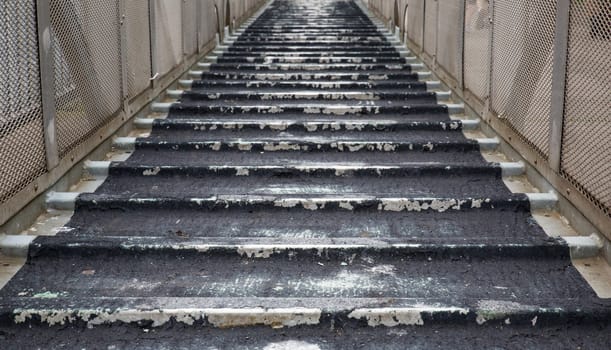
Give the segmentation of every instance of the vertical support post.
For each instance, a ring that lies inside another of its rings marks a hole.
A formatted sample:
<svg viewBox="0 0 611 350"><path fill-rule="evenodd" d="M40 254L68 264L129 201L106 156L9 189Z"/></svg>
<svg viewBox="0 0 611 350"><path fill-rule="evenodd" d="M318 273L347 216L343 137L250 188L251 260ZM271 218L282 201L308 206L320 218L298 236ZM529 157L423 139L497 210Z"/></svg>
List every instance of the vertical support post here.
<svg viewBox="0 0 611 350"><path fill-rule="evenodd" d="M460 89L461 93L464 93L464 68L465 62L464 58L465 38L465 26L466 6L466 2L461 0L460 5L460 14L461 18L460 23L460 47L459 51L461 64L460 70L457 71L457 74L460 74L460 77L457 77L458 85L459 90Z"/></svg>
<svg viewBox="0 0 611 350"><path fill-rule="evenodd" d="M485 102L487 106L485 112L489 114L493 112L494 109L493 106L492 92L493 88L493 80L494 48L494 34L495 16L496 0L490 0L489 5L489 15L490 31L488 49L489 68L488 69L488 95Z"/></svg>
<svg viewBox="0 0 611 350"><path fill-rule="evenodd" d="M202 0L196 0L196 14L197 20L196 18L197 30L196 42L197 44L197 50L196 50L198 54L201 53L201 47L200 43L203 36L203 25L202 21L203 15L203 9Z"/></svg>
<svg viewBox="0 0 611 350"><path fill-rule="evenodd" d="M425 52L424 47L425 36L426 22L426 12L427 4L426 0L423 0L423 8L421 12L422 16L422 26L420 42L421 42L420 52L419 53L421 54Z"/></svg>
<svg viewBox="0 0 611 350"><path fill-rule="evenodd" d="M435 47L435 51L433 54L433 69L437 71L438 65L437 67L438 46L439 40L438 42L439 34L439 4L438 0L434 0L435 6ZM426 14L425 16L425 21L426 19Z"/></svg>
<svg viewBox="0 0 611 350"><path fill-rule="evenodd" d="M558 0L557 9L554 46L552 80L551 103L549 150L549 159L550 167L559 174L561 165L562 141L565 108L564 107L566 76L568 49L570 14L570 0Z"/></svg>
<svg viewBox="0 0 611 350"><path fill-rule="evenodd" d="M187 33L187 23L185 13L185 6L186 8L185 2L188 0L181 0L181 4L180 8L181 14L181 33L182 55L182 60L177 64L182 64L182 63L185 59L187 55L186 48L187 48L186 41L188 36Z"/></svg>
<svg viewBox="0 0 611 350"><path fill-rule="evenodd" d="M126 0L118 0L119 10L120 49L121 75L122 83L121 81L122 93L123 111L125 115L129 114L129 98L128 75L127 34L127 20L129 20L126 16L126 11L125 4Z"/></svg>
<svg viewBox="0 0 611 350"><path fill-rule="evenodd" d="M149 0L149 20L150 42L150 47L151 51L150 55L151 63L151 73L152 75L150 79L151 83L151 88L155 89L157 84L156 80L159 75L159 65L156 53L157 53L157 32L156 34L157 18L156 8L155 4L156 0Z"/></svg>
<svg viewBox="0 0 611 350"><path fill-rule="evenodd" d="M57 140L56 125L55 90L54 75L54 48L52 44L50 17L50 6L48 0L37 0L36 3L39 58L39 65L40 73L42 113L43 117L44 137L46 156L47 169L50 170L56 167L59 163L59 156Z"/></svg>

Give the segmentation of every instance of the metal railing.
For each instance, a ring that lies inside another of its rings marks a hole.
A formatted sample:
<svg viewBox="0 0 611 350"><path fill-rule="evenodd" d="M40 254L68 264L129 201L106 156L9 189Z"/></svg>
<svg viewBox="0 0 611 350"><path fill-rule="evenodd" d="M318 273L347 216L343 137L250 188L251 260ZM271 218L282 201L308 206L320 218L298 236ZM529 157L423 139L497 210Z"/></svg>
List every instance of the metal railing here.
<svg viewBox="0 0 611 350"><path fill-rule="evenodd" d="M611 5L608 0L368 0L368 5L383 21L397 30L410 49L417 54L503 138L510 144L564 196L611 240Z"/></svg>
<svg viewBox="0 0 611 350"><path fill-rule="evenodd" d="M67 171L100 144L174 81L203 54L211 50L227 25L237 25L247 18L265 0L5 0L0 6L0 225L61 178Z"/></svg>

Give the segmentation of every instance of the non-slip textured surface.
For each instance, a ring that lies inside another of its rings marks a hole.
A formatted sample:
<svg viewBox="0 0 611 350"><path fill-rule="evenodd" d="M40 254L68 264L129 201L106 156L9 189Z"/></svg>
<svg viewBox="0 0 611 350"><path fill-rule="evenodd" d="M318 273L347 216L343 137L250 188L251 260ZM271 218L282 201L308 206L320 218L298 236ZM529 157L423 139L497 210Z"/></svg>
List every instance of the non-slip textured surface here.
<svg viewBox="0 0 611 350"><path fill-rule="evenodd" d="M201 65L201 75L171 108L167 118L154 121L150 136L137 139L129 160L111 163L106 181L93 193L79 194L72 219L55 237L39 237L31 244L27 263L0 292L0 348L217 349L511 349L607 349L611 341L611 301L599 299L571 263L566 243L547 236L531 216L528 196L509 192L503 182L501 165L484 161L478 143L463 136L463 124L450 116L454 111L415 73L423 68L395 48L383 30L372 22L354 1L326 0L275 0L211 65Z"/></svg>

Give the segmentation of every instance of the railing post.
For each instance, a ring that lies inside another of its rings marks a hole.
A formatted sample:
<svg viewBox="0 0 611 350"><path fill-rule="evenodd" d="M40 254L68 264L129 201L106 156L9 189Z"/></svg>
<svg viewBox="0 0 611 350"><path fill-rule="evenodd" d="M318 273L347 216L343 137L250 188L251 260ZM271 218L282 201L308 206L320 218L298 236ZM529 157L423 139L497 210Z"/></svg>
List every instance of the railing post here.
<svg viewBox="0 0 611 350"><path fill-rule="evenodd" d="M203 11L202 0L197 0L196 3L196 9L197 17L196 21L197 29L196 41L197 49L196 51L198 54L201 53L201 49L200 40L202 38L203 34L203 28L202 17Z"/></svg>
<svg viewBox="0 0 611 350"><path fill-rule="evenodd" d="M182 55L182 60L178 63L180 64L185 61L185 59L187 56L186 47L187 47L186 43L187 37L188 37L186 32L187 30L187 24L185 12L186 3L185 5L186 0L181 0L180 4L181 4L180 8L181 14L181 33Z"/></svg>
<svg viewBox="0 0 611 350"><path fill-rule="evenodd" d="M460 7L460 16L461 14L460 29L461 33L460 40L460 55L461 65L460 70L457 71L457 74L460 74L460 77L457 77L458 83L458 87L464 95L465 84L464 86L464 68L465 62L464 57L465 57L464 53L465 43L465 30L466 2L461 0Z"/></svg>
<svg viewBox="0 0 611 350"><path fill-rule="evenodd" d="M151 52L150 56L151 62L151 73L152 75L150 79L151 83L151 88L155 89L157 84L157 78L159 75L159 65L158 60L156 55L157 49L156 29L157 17L155 2L157 0L149 0L149 20L150 42L150 48Z"/></svg>
<svg viewBox="0 0 611 350"><path fill-rule="evenodd" d="M43 120L46 161L48 170L55 168L59 163L59 156L57 140L56 125L55 91L54 74L54 48L52 44L50 17L50 8L49 1L45 0L37 0L36 2L38 41L39 53L39 61L41 92L41 99Z"/></svg>
<svg viewBox="0 0 611 350"><path fill-rule="evenodd" d="M551 99L550 122L549 153L549 159L550 167L559 174L561 163L562 143L564 116L564 111L565 87L567 63L569 33L570 11L570 0L558 0L557 9L554 46Z"/></svg>
<svg viewBox="0 0 611 350"><path fill-rule="evenodd" d="M121 75L122 83L121 81L122 92L123 112L127 114L129 113L128 69L127 40L127 25L126 21L129 20L126 16L125 0L118 0L119 4L120 48Z"/></svg>
<svg viewBox="0 0 611 350"><path fill-rule="evenodd" d="M488 70L488 89L487 93L488 95L484 102L487 106L485 111L489 116L494 111L493 104L492 94L493 90L493 80L494 48L494 36L495 14L495 0L490 0L489 5L489 19L490 27L488 47L488 61L489 65Z"/></svg>

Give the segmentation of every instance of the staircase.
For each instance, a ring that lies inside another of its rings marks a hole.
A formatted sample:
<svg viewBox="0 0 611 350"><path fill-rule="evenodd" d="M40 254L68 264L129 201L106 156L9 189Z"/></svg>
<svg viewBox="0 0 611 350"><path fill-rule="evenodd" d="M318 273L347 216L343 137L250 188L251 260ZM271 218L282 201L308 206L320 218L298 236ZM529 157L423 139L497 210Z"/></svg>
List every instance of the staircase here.
<svg viewBox="0 0 611 350"><path fill-rule="evenodd" d="M57 193L48 199L51 209L75 211L70 221L56 236L38 237L30 244L27 263L0 292L0 337L10 348L61 347L69 348L344 349L465 349L469 348L604 349L611 343L611 301L598 298L571 263L567 242L547 235L531 216L532 209L554 206L554 195L511 192L502 178L522 174L523 164L487 162L482 154L498 146L497 139L467 139L464 132L478 128L478 121L464 118L463 105L451 103L451 97L408 50L396 48L393 35L371 20L357 2L334 0L275 0L217 53L212 62L200 63L193 80L181 82L187 88L168 92L179 102L154 104L157 118L137 120L137 126L151 128L150 137L117 139L116 147L133 153L126 161L89 163L89 173L107 178L93 193Z"/></svg>

